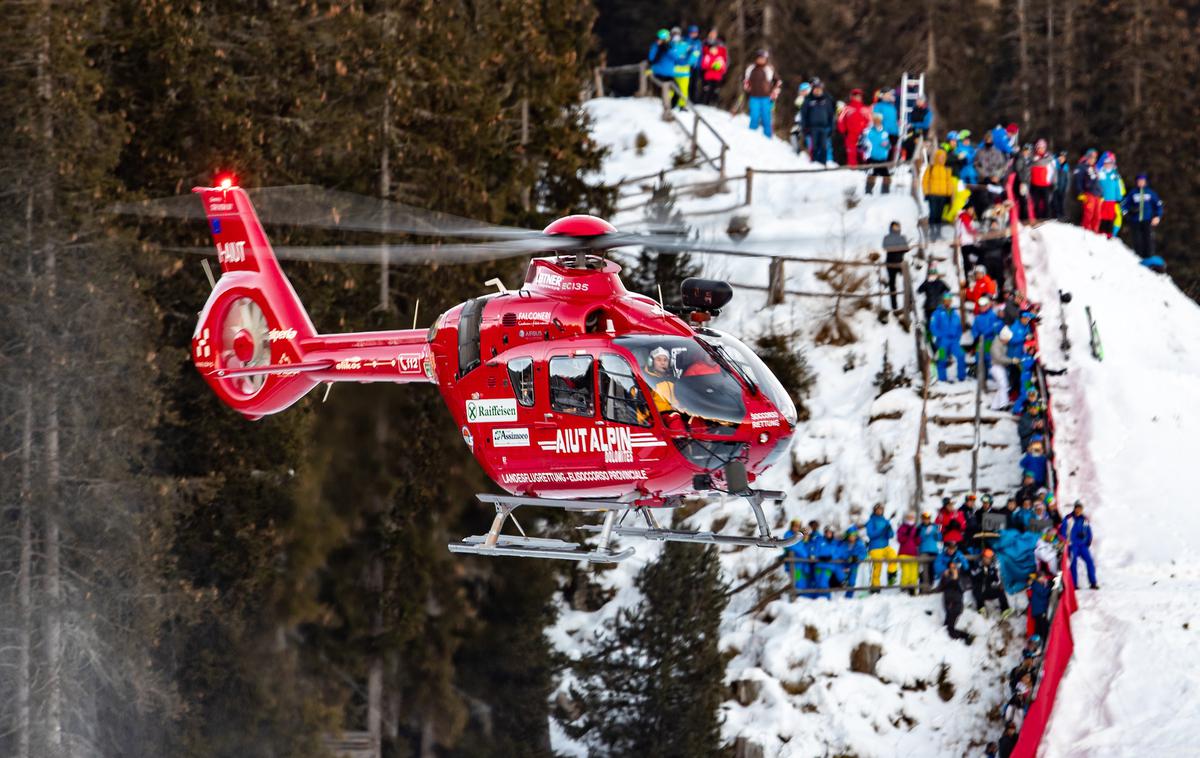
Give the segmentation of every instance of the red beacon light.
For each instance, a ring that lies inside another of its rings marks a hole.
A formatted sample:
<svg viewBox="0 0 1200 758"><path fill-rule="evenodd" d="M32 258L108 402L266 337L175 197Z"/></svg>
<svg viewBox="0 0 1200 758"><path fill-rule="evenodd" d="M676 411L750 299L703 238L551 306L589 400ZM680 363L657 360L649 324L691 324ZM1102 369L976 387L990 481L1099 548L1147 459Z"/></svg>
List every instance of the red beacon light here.
<svg viewBox="0 0 1200 758"><path fill-rule="evenodd" d="M228 190L236 186L237 186L237 179L235 175L230 173L217 176L217 186L223 190Z"/></svg>

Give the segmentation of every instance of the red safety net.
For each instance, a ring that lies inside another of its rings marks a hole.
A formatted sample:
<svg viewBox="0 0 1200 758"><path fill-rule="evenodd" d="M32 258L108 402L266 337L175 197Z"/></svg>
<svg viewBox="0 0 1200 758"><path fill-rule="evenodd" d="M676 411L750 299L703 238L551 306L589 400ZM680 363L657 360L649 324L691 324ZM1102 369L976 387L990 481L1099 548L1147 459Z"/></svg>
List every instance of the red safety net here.
<svg viewBox="0 0 1200 758"><path fill-rule="evenodd" d="M1062 590L1044 650L1041 679L1035 697L1026 714L1011 758L1034 758L1045 732L1053 707L1058 687L1069 663L1074 647L1070 618L1077 606L1074 588L1069 569L1069 550L1063 549Z"/></svg>
<svg viewBox="0 0 1200 758"><path fill-rule="evenodd" d="M1010 226L1011 238L1012 260L1014 272L1014 282L1017 290L1023 294L1027 292L1026 276L1020 253L1019 232L1019 215L1017 209L1017 202L1014 192L1014 183L1017 175L1013 172L1008 178L1006 185L1007 198L1010 205Z"/></svg>

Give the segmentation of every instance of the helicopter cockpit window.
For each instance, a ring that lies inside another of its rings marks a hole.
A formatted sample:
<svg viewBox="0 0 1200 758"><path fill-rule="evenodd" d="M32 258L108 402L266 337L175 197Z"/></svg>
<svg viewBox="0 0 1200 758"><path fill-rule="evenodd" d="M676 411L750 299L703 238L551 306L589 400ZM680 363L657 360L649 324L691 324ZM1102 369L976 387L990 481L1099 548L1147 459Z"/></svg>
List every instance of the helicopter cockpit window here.
<svg viewBox="0 0 1200 758"><path fill-rule="evenodd" d="M787 391L760 358L745 344L731 335L712 329L705 329L699 339L725 357L757 390L761 390L784 418L793 426L797 423L797 412L794 404Z"/></svg>
<svg viewBox="0 0 1200 758"><path fill-rule="evenodd" d="M559 412L582 416L594 416L594 365L591 356L557 356L550 359L549 365L550 397L552 409Z"/></svg>
<svg viewBox="0 0 1200 758"><path fill-rule="evenodd" d="M522 407L533 407L535 398L532 358L526 357L520 357L508 361L507 367L510 383L517 401Z"/></svg>
<svg viewBox="0 0 1200 758"><path fill-rule="evenodd" d="M723 367L713 352L692 338L660 335L631 335L616 338L613 343L629 350L653 395L652 400L661 413L674 413L711 422L709 431L718 433L742 422L746 413L743 397L743 387L727 367Z"/></svg>
<svg viewBox="0 0 1200 758"><path fill-rule="evenodd" d="M633 369L624 358L611 354L603 354L600 359L600 399L602 415L604 419L618 423L643 426L651 426L651 419L648 404L634 377Z"/></svg>

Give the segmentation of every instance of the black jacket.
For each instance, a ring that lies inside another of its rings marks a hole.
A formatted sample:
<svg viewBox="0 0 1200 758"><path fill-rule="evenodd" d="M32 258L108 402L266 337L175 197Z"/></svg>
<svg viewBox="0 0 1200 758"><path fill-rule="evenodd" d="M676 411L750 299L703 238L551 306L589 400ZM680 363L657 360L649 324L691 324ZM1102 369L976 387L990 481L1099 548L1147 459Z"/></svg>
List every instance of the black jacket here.
<svg viewBox="0 0 1200 758"><path fill-rule="evenodd" d="M926 279L918 288L917 292L924 295L923 309L928 319L941 303L942 298L944 294L950 291L948 286L942 279L934 280Z"/></svg>
<svg viewBox="0 0 1200 758"><path fill-rule="evenodd" d="M804 130L821 129L832 129L835 122L835 105L833 100L826 91L819 95L808 94L801 107L801 122Z"/></svg>
<svg viewBox="0 0 1200 758"><path fill-rule="evenodd" d="M956 581L951 579L948 574L944 574L939 584L939 589L942 593L943 603L944 607L947 612L962 612L964 605L963 597L964 591L962 584L962 575L960 571L959 579Z"/></svg>

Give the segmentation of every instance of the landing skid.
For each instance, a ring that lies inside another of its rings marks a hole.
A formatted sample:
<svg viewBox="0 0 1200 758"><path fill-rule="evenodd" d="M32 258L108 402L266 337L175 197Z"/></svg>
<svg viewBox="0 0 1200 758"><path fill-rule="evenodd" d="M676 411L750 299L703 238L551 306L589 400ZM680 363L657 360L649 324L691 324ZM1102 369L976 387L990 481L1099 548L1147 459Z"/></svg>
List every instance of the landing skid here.
<svg viewBox="0 0 1200 758"><path fill-rule="evenodd" d="M611 545L613 534L658 541L747 546L779 549L788 547L801 540L801 534L785 539L772 537L762 507L764 501L781 501L784 493L773 491L750 491L743 493L757 518L758 534L754 536L724 535L716 533L663 528L654 516L652 505L608 500L557 500L545 498L482 494L476 497L482 502L493 504L497 513L487 534L469 537L448 546L452 552L464 554L585 561L592 563L618 563L634 555L633 547L616 552ZM564 540L526 536L514 516L513 523L521 535L506 535L501 533L514 510L521 506L552 507L575 511L598 511L604 514L603 524L582 526L583 531L599 534L599 541L596 547ZM625 526L616 522L617 513L622 513L622 523L630 511L639 512L646 525L642 527Z"/></svg>

